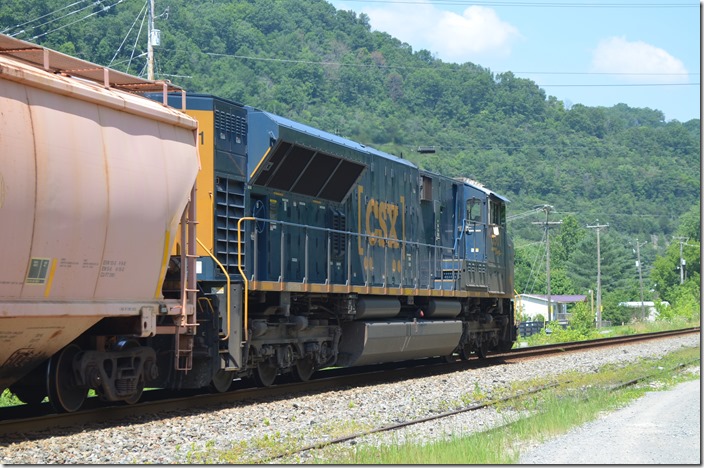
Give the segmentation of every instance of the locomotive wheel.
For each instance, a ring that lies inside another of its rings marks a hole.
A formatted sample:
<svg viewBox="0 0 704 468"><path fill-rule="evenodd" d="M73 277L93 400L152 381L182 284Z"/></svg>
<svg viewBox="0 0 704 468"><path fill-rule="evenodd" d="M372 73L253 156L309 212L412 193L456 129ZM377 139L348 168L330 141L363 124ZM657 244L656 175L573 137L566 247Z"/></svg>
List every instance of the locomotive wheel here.
<svg viewBox="0 0 704 468"><path fill-rule="evenodd" d="M277 365L269 360L260 363L254 371L254 380L258 386L267 387L271 386L276 378L278 371Z"/></svg>
<svg viewBox="0 0 704 468"><path fill-rule="evenodd" d="M226 371L220 368L213 376L210 387L213 392L222 393L228 391L233 381L235 375L235 371Z"/></svg>
<svg viewBox="0 0 704 468"><path fill-rule="evenodd" d="M488 353L488 343L487 341L483 341L477 346L476 351L476 353L479 358L482 359L486 358Z"/></svg>
<svg viewBox="0 0 704 468"><path fill-rule="evenodd" d="M498 350L503 353L510 352L513 347L514 343L513 341L508 341L501 340L499 343Z"/></svg>
<svg viewBox="0 0 704 468"><path fill-rule="evenodd" d="M315 365L313 360L309 359L298 359L292 369L293 378L301 382L305 382L309 380L312 375L315 371Z"/></svg>
<svg viewBox="0 0 704 468"><path fill-rule="evenodd" d="M73 369L73 359L82 351L76 344L70 344L51 358L47 370L47 386L49 401L53 408L58 412L75 412L82 406L87 396L88 388L77 385Z"/></svg>
<svg viewBox="0 0 704 468"><path fill-rule="evenodd" d="M460 356L462 360L469 360L471 356L470 347L467 345L466 345L461 349L460 353Z"/></svg>

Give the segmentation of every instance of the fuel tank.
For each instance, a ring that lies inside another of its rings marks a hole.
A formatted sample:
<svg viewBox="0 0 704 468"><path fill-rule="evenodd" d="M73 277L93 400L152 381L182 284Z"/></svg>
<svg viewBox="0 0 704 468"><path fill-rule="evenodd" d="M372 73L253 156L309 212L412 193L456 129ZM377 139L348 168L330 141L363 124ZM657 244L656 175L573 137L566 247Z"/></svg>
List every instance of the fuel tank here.
<svg viewBox="0 0 704 468"><path fill-rule="evenodd" d="M0 55L0 266L0 390L38 361L51 355L103 317L111 315L139 315L143 307L161 299L161 286L181 215L187 203L199 166L196 144L196 121L183 114L148 99L101 84L52 73L10 56ZM61 55L55 61L78 60Z"/></svg>
<svg viewBox="0 0 704 468"><path fill-rule="evenodd" d="M462 322L457 320L415 321L389 320L370 322L355 321L343 324L340 352L336 365L342 367L357 366L438 356L449 356L459 343L462 333Z"/></svg>

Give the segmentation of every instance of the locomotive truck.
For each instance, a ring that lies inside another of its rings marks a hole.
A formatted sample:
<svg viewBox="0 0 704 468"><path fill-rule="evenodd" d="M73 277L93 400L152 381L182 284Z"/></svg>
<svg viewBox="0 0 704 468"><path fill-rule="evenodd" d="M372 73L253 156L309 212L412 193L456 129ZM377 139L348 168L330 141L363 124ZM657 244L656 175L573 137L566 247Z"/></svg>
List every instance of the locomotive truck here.
<svg viewBox="0 0 704 468"><path fill-rule="evenodd" d="M0 225L0 258L5 266L0 273L0 338L7 344L0 353L0 387L7 387L26 403L37 403L46 396L58 411L77 411L91 388L104 400L136 402L145 386L176 389L201 388L224 391L240 377L268 387L283 373L305 381L317 370L332 366L355 366L457 354L464 359L510 349L516 338L513 302L513 246L506 229L506 199L477 182L430 173L403 159L264 111L214 96L175 91L166 84L136 79L122 89L104 76L126 76L97 66L99 76L72 79L76 72L48 67L14 52L0 54L3 72L0 76L0 135L13 135L12 139L0 137L0 216L26 222ZM36 85L25 74L58 81L43 93L50 99L67 100L66 87L81 89L69 101L50 104L28 100ZM55 52L3 37L0 51L33 47L52 58ZM85 99L86 87L99 96L89 112L73 102ZM22 68L22 77L7 79L4 68ZM48 109L44 124L33 116L37 108ZM116 105L121 111L117 120L104 118ZM64 119L65 125L52 129L47 120ZM44 165L58 172L43 176ZM77 60L57 53L61 60ZM93 130L96 137L81 137Z"/></svg>

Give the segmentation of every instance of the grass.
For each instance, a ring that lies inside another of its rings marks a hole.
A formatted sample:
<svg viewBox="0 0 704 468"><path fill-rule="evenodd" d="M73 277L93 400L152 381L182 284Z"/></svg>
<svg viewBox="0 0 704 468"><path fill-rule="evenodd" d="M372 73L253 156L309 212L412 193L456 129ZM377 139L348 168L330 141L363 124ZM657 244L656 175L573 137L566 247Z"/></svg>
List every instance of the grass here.
<svg viewBox="0 0 704 468"><path fill-rule="evenodd" d="M13 406L25 404L22 402L7 389L5 389L0 396L0 407Z"/></svg>
<svg viewBox="0 0 704 468"><path fill-rule="evenodd" d="M627 336L644 333L649 333L673 330L691 327L700 327L700 320L688 320L682 317L675 317L671 320L662 320L651 322L635 322L623 325L606 327L599 329L592 329L586 333L571 329L562 329L558 324L546 323L546 327L552 330L552 334L546 334L544 330L539 333L526 337L519 336L514 347L518 346L521 342L525 342L529 346L535 346L587 340L608 337Z"/></svg>
<svg viewBox="0 0 704 468"><path fill-rule="evenodd" d="M669 370L684 362L691 362L699 359L700 347L683 349L657 359L645 360L622 367L606 366L595 374L584 375L572 373L555 378L562 385L558 388L527 397L517 403L512 403L512 408L526 412L529 416L488 431L465 436L455 435L449 439L425 444L410 442L377 446L359 445L352 449L321 451L317 454L316 462L328 464L514 464L518 462L522 448L533 442L541 442L566 432L574 427L595 419L604 412L613 411L635 400L651 389L651 382L657 382L658 388L665 389L683 381L697 379L700 375ZM604 390L605 387L645 375L654 375L642 384L613 391ZM515 384L513 391L534 388L546 382L537 380Z"/></svg>

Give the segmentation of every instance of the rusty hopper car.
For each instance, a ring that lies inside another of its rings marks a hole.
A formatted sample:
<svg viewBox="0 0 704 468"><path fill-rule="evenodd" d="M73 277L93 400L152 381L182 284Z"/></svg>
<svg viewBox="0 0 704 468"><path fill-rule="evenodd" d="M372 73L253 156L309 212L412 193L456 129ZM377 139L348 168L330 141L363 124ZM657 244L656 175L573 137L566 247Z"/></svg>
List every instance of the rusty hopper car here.
<svg viewBox="0 0 704 468"><path fill-rule="evenodd" d="M145 383L157 375L156 352L144 344L147 337L164 333L184 337L172 340L184 348L195 325L189 323L195 308L195 296L184 293L179 300L163 300L161 289L170 254L197 175L196 122L186 115L132 92L174 90L164 84L149 82L5 36L0 36L0 255L0 390L8 387L24 401L36 404L47 395L58 411L72 411L80 407L90 386L107 400L137 401ZM178 349L171 349L171 365L185 367L186 363Z"/></svg>
<svg viewBox="0 0 704 468"><path fill-rule="evenodd" d="M287 373L305 381L317 369L330 365L350 366L454 354L484 356L488 351L510 349L516 337L513 308L513 246L506 229L506 199L479 184L465 179L452 179L418 169L410 162L351 141L254 108L208 95L187 95L185 111L199 120L199 145L203 168L198 177L198 249L199 315L203 321L197 342L201 372L164 383L168 386L198 387L209 383L219 390L226 390L234 377L250 377L260 385L272 385L277 375ZM183 95L172 94L168 103L177 108L183 107Z"/></svg>

